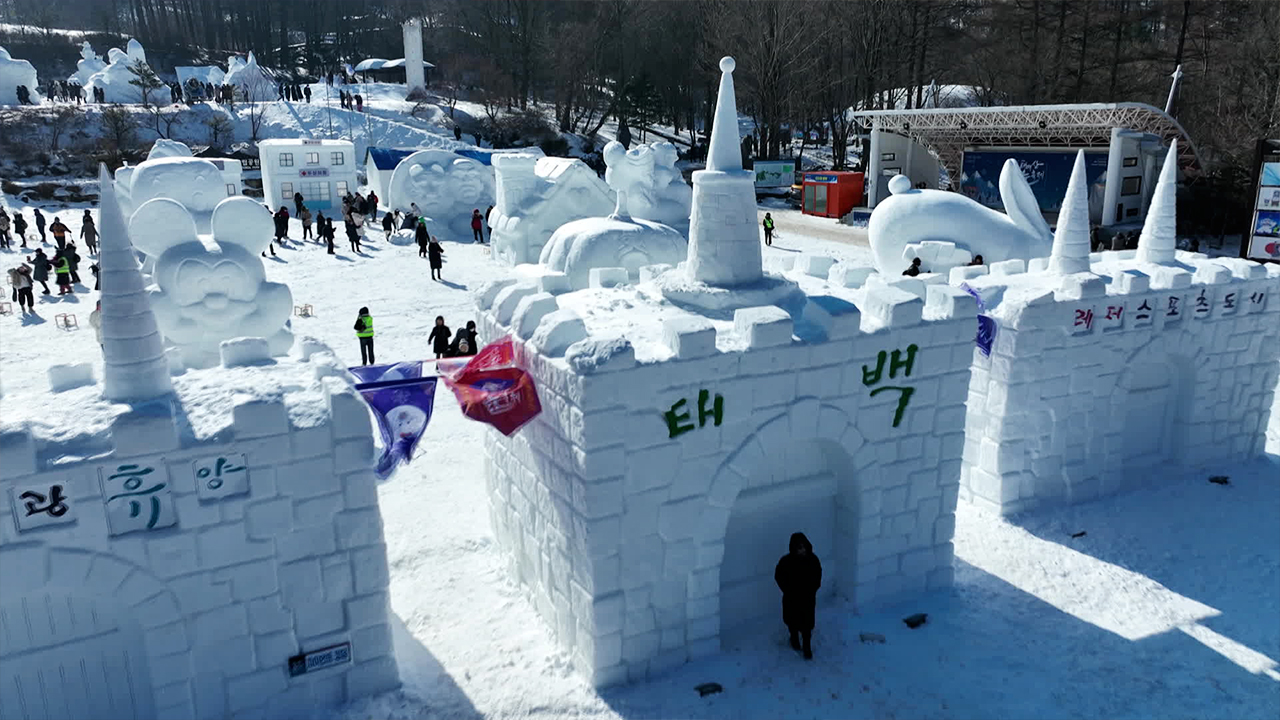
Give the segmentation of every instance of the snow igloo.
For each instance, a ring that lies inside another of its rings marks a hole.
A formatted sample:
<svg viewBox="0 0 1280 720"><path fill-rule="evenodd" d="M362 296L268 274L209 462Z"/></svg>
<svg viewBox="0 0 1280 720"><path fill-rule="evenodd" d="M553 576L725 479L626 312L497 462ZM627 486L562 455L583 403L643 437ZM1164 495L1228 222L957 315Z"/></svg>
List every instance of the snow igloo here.
<svg viewBox="0 0 1280 720"><path fill-rule="evenodd" d="M625 268L592 268L588 289L572 290L564 273L490 284L477 294L482 337L513 336L520 363L536 379L543 412L512 437L486 433L486 478L492 524L512 570L579 669L598 685L640 680L719 650L741 634L782 627L772 571L792 532L806 532L825 566L818 613L839 593L863 611L952 583L954 512L957 501L976 302L963 290L938 283L922 298L891 285L850 288L835 282L808 293L763 271L756 226L753 176L740 167L731 58L725 59L707 169L694 174L690 240L681 266L645 266L633 281ZM738 243L756 246L755 256L735 251Z"/></svg>

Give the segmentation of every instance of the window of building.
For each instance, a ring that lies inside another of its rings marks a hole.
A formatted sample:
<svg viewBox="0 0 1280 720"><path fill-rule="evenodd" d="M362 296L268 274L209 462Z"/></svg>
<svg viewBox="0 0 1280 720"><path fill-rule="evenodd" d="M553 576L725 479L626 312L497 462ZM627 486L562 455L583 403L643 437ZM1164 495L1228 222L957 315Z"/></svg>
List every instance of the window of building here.
<svg viewBox="0 0 1280 720"><path fill-rule="evenodd" d="M309 201L326 202L330 201L330 196L329 183L325 181L300 182L300 191L303 195L305 201Z"/></svg>
<svg viewBox="0 0 1280 720"><path fill-rule="evenodd" d="M228 183L226 186L226 190L228 197L234 197L237 193L235 184Z"/></svg>
<svg viewBox="0 0 1280 720"><path fill-rule="evenodd" d="M306 156L308 165L318 165L320 161L318 152L308 152Z"/></svg>
<svg viewBox="0 0 1280 720"><path fill-rule="evenodd" d="M338 197L344 197L348 192L348 185L346 181L336 181L335 189Z"/></svg>
<svg viewBox="0 0 1280 720"><path fill-rule="evenodd" d="M331 165L345 165L345 158L344 153L340 152L332 152L331 155Z"/></svg>
<svg viewBox="0 0 1280 720"><path fill-rule="evenodd" d="M281 185L281 197L283 201L287 202L291 201L294 193L293 183L289 182L283 182Z"/></svg>
<svg viewBox="0 0 1280 720"><path fill-rule="evenodd" d="M279 157L279 165L282 167L292 167L294 164L293 157L293 153L281 153Z"/></svg>

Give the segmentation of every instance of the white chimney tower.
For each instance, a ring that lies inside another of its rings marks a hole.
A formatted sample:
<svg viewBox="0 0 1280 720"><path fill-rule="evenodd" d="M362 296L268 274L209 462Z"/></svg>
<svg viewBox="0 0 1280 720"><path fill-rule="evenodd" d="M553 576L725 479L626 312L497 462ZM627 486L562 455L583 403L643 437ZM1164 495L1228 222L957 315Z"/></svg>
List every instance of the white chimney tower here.
<svg viewBox="0 0 1280 720"><path fill-rule="evenodd" d="M425 91L425 83L422 46L422 24L420 18L412 18L403 24L404 59L405 63L407 93L411 98L416 93L421 93Z"/></svg>

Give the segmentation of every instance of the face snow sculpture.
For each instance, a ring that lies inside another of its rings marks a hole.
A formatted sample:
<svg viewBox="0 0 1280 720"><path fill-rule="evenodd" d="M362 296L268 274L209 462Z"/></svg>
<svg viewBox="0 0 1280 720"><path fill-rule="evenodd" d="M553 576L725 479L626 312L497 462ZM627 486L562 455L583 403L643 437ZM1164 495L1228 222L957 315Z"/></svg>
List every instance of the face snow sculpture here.
<svg viewBox="0 0 1280 720"><path fill-rule="evenodd" d="M162 156L155 159L150 159L137 166L132 173L128 198L133 208L139 208L148 201L157 198L165 198L177 201L189 212L196 223L199 233L209 234L212 213L219 202L227 197L221 174L217 166L208 160L199 158L175 156ZM174 151L170 145L161 148L162 153Z"/></svg>
<svg viewBox="0 0 1280 720"><path fill-rule="evenodd" d="M1051 250L1052 234L1042 216L1036 199L1016 162L1011 159L1005 162L998 184L1007 214L992 210L960 194L946 191L912 188L910 180L904 176L896 176L889 181L890 196L876 206L868 225L869 240L878 270L888 275L899 275L911 262L903 256L908 246L928 241L950 243L974 255L982 255L987 263L1019 258L1026 259L1049 256Z"/></svg>
<svg viewBox="0 0 1280 720"><path fill-rule="evenodd" d="M191 215L183 205L169 198L154 198L142 204L130 219L130 235L134 246L154 263L151 303L160 329L167 342L179 348L187 368L209 367L218 363L220 342L237 337L267 337L274 355L284 354L292 344L292 336L285 327L292 305L292 296L287 285L266 282L260 254L272 237L273 224L269 211L250 198L238 197L223 199L213 210L211 243L200 239Z"/></svg>
<svg viewBox="0 0 1280 720"><path fill-rule="evenodd" d="M407 209L413 204L417 205L422 214L442 222L452 222L458 215L469 223L471 210L476 207L482 207L493 202L493 173L474 159L460 157L448 151L419 151L404 159L394 172L389 184L388 201L392 206ZM469 233L469 226L460 228Z"/></svg>

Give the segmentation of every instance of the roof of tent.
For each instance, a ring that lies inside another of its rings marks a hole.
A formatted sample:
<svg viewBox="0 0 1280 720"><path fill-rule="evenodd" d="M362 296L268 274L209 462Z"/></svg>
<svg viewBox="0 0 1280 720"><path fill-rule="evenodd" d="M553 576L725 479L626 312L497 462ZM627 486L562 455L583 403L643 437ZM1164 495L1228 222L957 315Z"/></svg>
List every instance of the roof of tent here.
<svg viewBox="0 0 1280 720"><path fill-rule="evenodd" d="M393 69L401 67L405 64L404 58L389 60L378 58L371 58L360 61L353 69L357 73L361 72ZM435 68L434 64L427 62L424 59L423 64L424 68Z"/></svg>
<svg viewBox="0 0 1280 720"><path fill-rule="evenodd" d="M371 160L375 168L379 170L389 170L394 169L401 160L418 151L415 149L397 149L377 147L370 146L367 150L366 156L368 160Z"/></svg>

